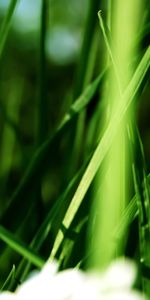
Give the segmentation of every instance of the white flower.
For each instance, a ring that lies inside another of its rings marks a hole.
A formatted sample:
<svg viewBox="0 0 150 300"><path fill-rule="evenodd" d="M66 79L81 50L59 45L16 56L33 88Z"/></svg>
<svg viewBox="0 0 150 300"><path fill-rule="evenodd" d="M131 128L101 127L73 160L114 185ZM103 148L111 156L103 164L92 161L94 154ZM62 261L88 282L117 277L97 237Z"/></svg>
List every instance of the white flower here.
<svg viewBox="0 0 150 300"><path fill-rule="evenodd" d="M140 293L132 290L132 285L134 282L136 274L136 269L134 263L128 260L119 259L114 263L112 263L106 271L102 273L86 273L82 271L75 269L69 269L64 271L58 272L57 266L57 262L50 263L46 263L42 270L39 272L35 272L31 274L32 276L20 286L17 289L15 293L6 292L0 293L0 300L30 300L34 299L38 300L140 300L144 299Z"/></svg>

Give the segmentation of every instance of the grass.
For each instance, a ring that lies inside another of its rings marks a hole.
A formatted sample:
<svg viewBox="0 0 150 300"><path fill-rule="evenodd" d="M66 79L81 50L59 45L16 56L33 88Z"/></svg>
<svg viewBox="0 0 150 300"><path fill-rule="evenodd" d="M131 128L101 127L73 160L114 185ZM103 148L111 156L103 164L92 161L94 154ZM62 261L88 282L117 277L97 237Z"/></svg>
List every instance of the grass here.
<svg viewBox="0 0 150 300"><path fill-rule="evenodd" d="M18 1L16 0L11 0L5 17L1 26L0 37L1 42L0 45L0 56L1 56L4 49L4 47L9 31L10 25L11 27L11 22L13 15L14 12Z"/></svg>
<svg viewBox="0 0 150 300"><path fill-rule="evenodd" d="M73 100L61 120L57 119L57 127L50 128L47 116L50 110L59 111L58 105L51 107L49 103L48 70L48 60L46 52L46 35L48 28L48 18L49 2L45 0L41 4L40 37L38 42L37 81L35 87L38 91L38 101L32 103L36 116L25 116L25 123L30 124L28 135L32 132L32 147L27 150L21 119L21 109L26 97L22 90L27 86L27 78L23 81L15 79L11 81L11 88L10 99L5 103L0 97L0 104L2 120L2 128L0 132L1 158L3 162L0 167L1 204L0 225L0 250L1 290L7 289L14 290L17 285L15 278L19 281L23 281L34 267L41 268L46 260L57 259L61 269L71 267L92 268L96 267L101 269L107 266L113 258L121 254L126 256L127 240L132 248L132 241L129 237L134 218L139 218L139 226L135 228L139 233L139 239L136 243L136 250L132 258L139 264L141 260L142 270L150 269L150 225L149 180L142 142L139 132L136 118L137 108L148 92L148 80L150 64L150 46L141 44L149 32L149 24L147 19L142 19L140 32L127 23L118 29L123 7L115 9L111 1L107 1L108 10L106 14L102 12L97 13L99 9L99 1L90 1L79 60L73 87L70 92ZM11 1L3 20L0 32L0 49L1 61L6 63L8 52L7 47L10 37L11 22L17 5L17 1ZM150 297L150 284L145 272L141 271L143 291ZM117 35L122 40L122 32L128 32L128 40L123 50L121 43L117 45ZM107 52L103 62L97 62L103 49ZM8 79L6 89L0 82L0 88L8 96L7 89L10 85ZM134 25L139 17L129 3L130 11L134 12ZM16 175L19 169L19 175L15 183L11 182L13 171ZM59 82L56 82L56 93L59 98ZM62 108L66 103L65 96L62 100ZM141 11L147 11L143 4ZM9 158L6 154L6 147L9 151ZM140 251L140 259L135 255ZM8 61L8 74L11 69ZM98 29L98 17L101 25ZM57 72L57 66L51 66ZM13 109L16 104L18 109ZM4 74L0 78L2 82ZM115 222L112 216L116 216Z"/></svg>

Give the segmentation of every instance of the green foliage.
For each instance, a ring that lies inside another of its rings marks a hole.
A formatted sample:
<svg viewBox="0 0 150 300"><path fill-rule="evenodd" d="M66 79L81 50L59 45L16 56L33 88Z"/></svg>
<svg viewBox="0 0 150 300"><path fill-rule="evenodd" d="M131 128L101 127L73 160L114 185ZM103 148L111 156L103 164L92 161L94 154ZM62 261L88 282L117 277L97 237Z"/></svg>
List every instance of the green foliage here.
<svg viewBox="0 0 150 300"><path fill-rule="evenodd" d="M103 165L106 165L112 146L118 135L118 130L126 119L128 113L134 110L134 114L138 114L138 106L145 111L148 88L148 81L150 62L150 47L147 42L147 38L149 31L149 24L147 19L143 17L141 29L135 37L132 45L133 49L140 45L135 57L131 57L127 63L133 69L126 83L122 84L121 70L119 68L119 59L114 51L112 14L113 6L110 0L105 5L107 22L104 21L103 4L99 1L90 1L87 13L87 18L83 32L81 51L77 61L65 67L57 65L49 59L46 50L47 33L51 25L49 21L50 2L47 0L41 1L41 7L40 30L35 49L25 48L17 32L11 27L17 2L12 0L2 21L0 33L0 49L1 63L0 86L1 93L0 100L0 158L2 162L0 166L0 255L1 289L15 290L18 281L23 281L34 267L41 268L45 261L56 258L59 262L60 268L75 267L87 268L89 262L99 248L93 245L96 214L102 213L107 226L109 224L106 210L100 212L100 207L96 204L96 199L101 191L104 180L108 178L109 168L103 171ZM110 234L116 249L119 249L119 243L123 238L125 242L123 255L130 255L138 264L142 259L142 266L150 268L150 209L148 163L149 157L144 155L149 151L143 136L139 132L140 123L137 119L126 123L125 131L130 148L124 151L130 152L131 159L129 169L130 186L128 191L131 200L126 203L117 224ZM107 96L111 94L111 77L115 87L115 92L120 101L111 116L111 104ZM133 242L130 236L133 225L141 238L135 242L134 254L128 254L128 248L133 246ZM143 289L149 296L149 282L143 270L142 277ZM99 29L97 14L99 7L103 9L98 14L100 25ZM133 224L138 215L139 221L139 226ZM92 217L94 204L97 210ZM101 58L105 48L107 54ZM140 251L140 259L135 255ZM102 227L99 232L105 234ZM125 159L122 164L129 164ZM117 203L112 208L117 210ZM142 128L143 132L150 129ZM119 140L117 150L119 154ZM143 5L143 14L146 9Z"/></svg>

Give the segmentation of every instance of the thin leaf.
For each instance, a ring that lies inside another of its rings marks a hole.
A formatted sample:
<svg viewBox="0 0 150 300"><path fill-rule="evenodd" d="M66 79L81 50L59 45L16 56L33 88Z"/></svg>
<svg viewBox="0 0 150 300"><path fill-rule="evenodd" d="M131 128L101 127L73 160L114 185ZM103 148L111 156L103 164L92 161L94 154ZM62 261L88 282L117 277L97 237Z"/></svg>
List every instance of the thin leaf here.
<svg viewBox="0 0 150 300"><path fill-rule="evenodd" d="M8 8L7 12L2 24L0 34L0 57L1 57L3 49L4 49L4 46L7 38L11 23L14 11L15 11L16 5L18 1L19 0L11 0L11 1Z"/></svg>
<svg viewBox="0 0 150 300"><path fill-rule="evenodd" d="M39 87L38 116L38 126L37 141L39 146L44 140L47 134L48 126L48 118L47 111L48 113L47 104L47 86L46 81L47 83L46 72L46 56L45 43L47 27L47 14L49 10L49 4L47 0L43 0L41 3L41 17L40 34L39 49L40 47L39 60Z"/></svg>
<svg viewBox="0 0 150 300"><path fill-rule="evenodd" d="M10 283L14 277L15 273L15 266L14 264L10 272L5 281L0 290L3 291L3 290L7 290Z"/></svg>
<svg viewBox="0 0 150 300"><path fill-rule="evenodd" d="M14 236L14 235L2 226L0 224L0 239L8 245L14 250L21 255L27 259L31 262L36 266L40 268L44 265L45 261L31 250L15 237Z"/></svg>

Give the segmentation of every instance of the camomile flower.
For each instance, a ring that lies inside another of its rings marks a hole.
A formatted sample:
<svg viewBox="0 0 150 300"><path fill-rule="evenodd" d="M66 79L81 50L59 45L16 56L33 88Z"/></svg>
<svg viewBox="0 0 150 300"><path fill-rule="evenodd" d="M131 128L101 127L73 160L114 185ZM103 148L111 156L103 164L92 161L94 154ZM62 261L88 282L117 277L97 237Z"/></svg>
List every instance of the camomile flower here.
<svg viewBox="0 0 150 300"><path fill-rule="evenodd" d="M136 274L136 269L135 265L132 261L120 259L112 263L105 272L100 273L98 272L84 272L80 270L76 269L69 269L62 271L58 272L58 266L56 262L47 262L44 266L42 270L38 272L32 272L29 278L22 284L18 287L15 293L5 292L0 293L0 300L29 300L33 299L48 300L113 300L140 300L144 299L141 293L132 289L132 286L135 280Z"/></svg>

